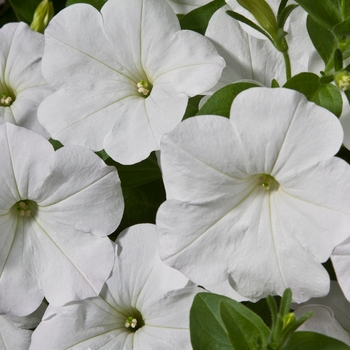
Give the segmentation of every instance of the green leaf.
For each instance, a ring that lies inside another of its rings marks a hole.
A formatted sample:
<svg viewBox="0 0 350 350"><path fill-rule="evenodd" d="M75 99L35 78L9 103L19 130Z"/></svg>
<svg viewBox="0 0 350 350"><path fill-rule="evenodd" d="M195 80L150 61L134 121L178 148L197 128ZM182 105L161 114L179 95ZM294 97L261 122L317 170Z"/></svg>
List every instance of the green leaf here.
<svg viewBox="0 0 350 350"><path fill-rule="evenodd" d="M298 91L302 93L306 96L309 101L313 102L322 107L326 108L338 117L340 117L342 111L342 107L343 103L341 95L338 88L332 84L326 84L328 85L321 84L319 77L315 74L311 73L300 73L289 80L285 83L284 87Z"/></svg>
<svg viewBox="0 0 350 350"><path fill-rule="evenodd" d="M10 22L16 22L17 20L16 14L8 3L4 3L0 8L0 27Z"/></svg>
<svg viewBox="0 0 350 350"><path fill-rule="evenodd" d="M289 341L283 348L283 350L344 350L350 350L349 346L342 342L333 338L328 337L322 334L311 332L298 331L298 332L293 333Z"/></svg>
<svg viewBox="0 0 350 350"><path fill-rule="evenodd" d="M230 350L237 349L232 346L229 337L227 328L221 316L221 303L224 302L224 306L230 305L229 313L233 312L237 316L236 323L241 332L247 331L250 335L254 334L253 338L256 339L261 335L264 340L268 339L270 332L268 328L258 316L241 304L224 296L210 293L198 293L194 299L190 312L190 332L192 345L194 350ZM229 316L228 314L223 317Z"/></svg>
<svg viewBox="0 0 350 350"><path fill-rule="evenodd" d="M337 25L333 28L333 32L338 36L342 36L344 35L349 36L350 34L350 18L346 20Z"/></svg>
<svg viewBox="0 0 350 350"><path fill-rule="evenodd" d="M331 30L335 26L343 21L342 12L339 0L328 0L324 1L306 0L296 0L296 2L306 10L309 14L311 16L317 21L321 23Z"/></svg>
<svg viewBox="0 0 350 350"><path fill-rule="evenodd" d="M123 188L131 188L146 184L153 181L158 179L162 179L162 175L154 152L152 152L150 156L146 159L138 163L131 165L124 165L114 161L110 157L106 162L106 164L115 166L117 168L118 172L121 182Z"/></svg>
<svg viewBox="0 0 350 350"><path fill-rule="evenodd" d="M250 349L252 350L265 349L270 331L258 316L253 313L238 302L231 300L230 303L223 301L220 304L220 315L225 326L233 349L238 350L246 350ZM263 330L260 329L261 326Z"/></svg>
<svg viewBox="0 0 350 350"><path fill-rule="evenodd" d="M326 67L333 58L333 54L337 46L337 41L335 35L331 31L321 24L319 23L310 16L307 16L307 29L311 40L316 49L325 63Z"/></svg>
<svg viewBox="0 0 350 350"><path fill-rule="evenodd" d="M215 92L202 107L198 112L197 115L204 115L211 114L223 116L229 118L230 114L230 109L233 101L236 96L241 92L250 88L254 87L258 87L259 85L252 83L247 83L244 82L240 83L236 83L228 85Z"/></svg>
<svg viewBox="0 0 350 350"><path fill-rule="evenodd" d="M33 18L33 13L34 15L35 10L41 1L42 0L25 0L27 1L19 0L6 0L11 6L16 15L18 20L26 22L28 24L30 24Z"/></svg>
<svg viewBox="0 0 350 350"><path fill-rule="evenodd" d="M200 100L205 96L201 95L198 95L191 98L189 98L188 104L184 115L183 120L188 119L188 118L196 115L198 111L198 107Z"/></svg>
<svg viewBox="0 0 350 350"><path fill-rule="evenodd" d="M86 3L91 5L95 7L96 9L100 11L102 7L106 2L108 0L67 0L66 7L67 7L74 4L79 3Z"/></svg>
<svg viewBox="0 0 350 350"><path fill-rule="evenodd" d="M180 23L181 29L185 29L192 30L201 34L204 35L209 21L212 15L220 8L226 4L225 0L214 0L205 5L194 10L190 12L184 16L180 19Z"/></svg>

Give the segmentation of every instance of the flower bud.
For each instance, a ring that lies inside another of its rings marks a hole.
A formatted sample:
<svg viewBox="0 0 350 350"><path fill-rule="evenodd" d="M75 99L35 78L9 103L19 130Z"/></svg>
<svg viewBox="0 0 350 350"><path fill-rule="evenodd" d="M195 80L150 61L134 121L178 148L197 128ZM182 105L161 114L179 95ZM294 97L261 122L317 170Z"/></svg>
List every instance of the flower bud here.
<svg viewBox="0 0 350 350"><path fill-rule="evenodd" d="M44 0L40 2L40 3L37 7L34 13L33 20L30 26L31 28L32 29L38 32L43 33L49 22L54 15L54 10L52 2L48 0Z"/></svg>
<svg viewBox="0 0 350 350"><path fill-rule="evenodd" d="M350 88L350 73L344 70L337 72L334 76L334 80L337 86L343 91L349 90Z"/></svg>

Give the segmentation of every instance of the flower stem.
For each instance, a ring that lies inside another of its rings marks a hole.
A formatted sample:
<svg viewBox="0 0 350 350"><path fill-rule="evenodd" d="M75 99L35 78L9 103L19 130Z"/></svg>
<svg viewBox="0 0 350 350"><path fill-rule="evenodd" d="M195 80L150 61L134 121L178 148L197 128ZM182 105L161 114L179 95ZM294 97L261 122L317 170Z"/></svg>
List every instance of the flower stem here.
<svg viewBox="0 0 350 350"><path fill-rule="evenodd" d="M291 65L289 56L288 51L284 52L283 51L284 63L285 61L286 75L286 80L288 81L291 77Z"/></svg>

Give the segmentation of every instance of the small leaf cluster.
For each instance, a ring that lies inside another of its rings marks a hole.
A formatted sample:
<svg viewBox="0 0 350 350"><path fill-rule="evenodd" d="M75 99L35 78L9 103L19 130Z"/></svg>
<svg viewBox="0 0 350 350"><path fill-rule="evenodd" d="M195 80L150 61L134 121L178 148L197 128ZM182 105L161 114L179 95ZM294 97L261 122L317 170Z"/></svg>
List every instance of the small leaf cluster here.
<svg viewBox="0 0 350 350"><path fill-rule="evenodd" d="M292 294L291 289L286 289L280 302L279 310L275 298L268 296L267 301L273 322L269 328L260 317L243 304L224 296L210 293L200 293L196 295L190 313L190 328L192 345L194 350L301 350L329 350L333 349L342 350L350 349L347 345L340 341L318 333L301 331L295 332L300 326L312 316L312 312L308 312L297 320L290 310Z"/></svg>

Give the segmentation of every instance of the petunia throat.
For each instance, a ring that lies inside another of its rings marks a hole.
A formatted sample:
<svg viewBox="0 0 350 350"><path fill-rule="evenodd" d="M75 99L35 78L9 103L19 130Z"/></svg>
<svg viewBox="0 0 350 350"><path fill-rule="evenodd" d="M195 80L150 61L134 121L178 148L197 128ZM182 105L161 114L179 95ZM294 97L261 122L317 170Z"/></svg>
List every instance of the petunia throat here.
<svg viewBox="0 0 350 350"><path fill-rule="evenodd" d="M134 310L129 314L133 314L129 316L128 316L125 321L125 327L130 329L130 330L134 332L136 331L143 326L144 326L144 322L141 314L138 310Z"/></svg>
<svg viewBox="0 0 350 350"><path fill-rule="evenodd" d="M10 106L13 102L14 101L14 97L13 97L7 92L2 92L0 95L1 96L0 101L0 106L6 107Z"/></svg>
<svg viewBox="0 0 350 350"><path fill-rule="evenodd" d="M28 201L24 200L23 201L19 201L17 204L17 210L20 216L29 216L31 215L31 211L29 207Z"/></svg>
<svg viewBox="0 0 350 350"><path fill-rule="evenodd" d="M259 176L259 180L258 185L266 190L270 190L273 186L273 185L277 184L277 182L274 177L268 174L262 174Z"/></svg>
<svg viewBox="0 0 350 350"><path fill-rule="evenodd" d="M141 80L141 81L137 83L138 92L142 95L144 96L148 96L150 93L152 89L152 85L146 81L145 80Z"/></svg>

